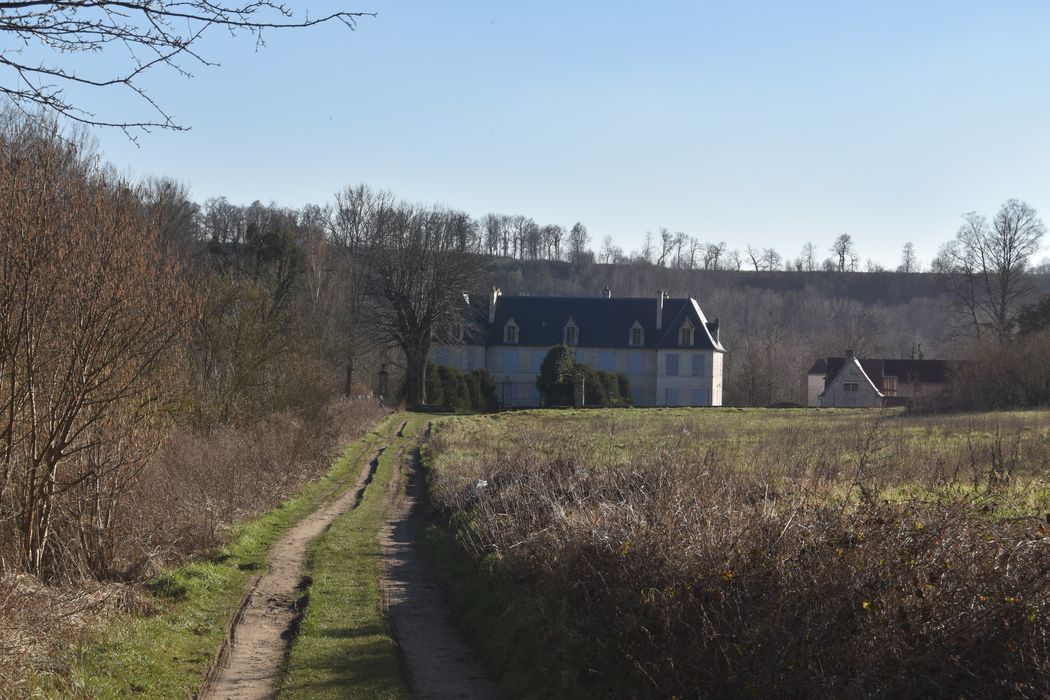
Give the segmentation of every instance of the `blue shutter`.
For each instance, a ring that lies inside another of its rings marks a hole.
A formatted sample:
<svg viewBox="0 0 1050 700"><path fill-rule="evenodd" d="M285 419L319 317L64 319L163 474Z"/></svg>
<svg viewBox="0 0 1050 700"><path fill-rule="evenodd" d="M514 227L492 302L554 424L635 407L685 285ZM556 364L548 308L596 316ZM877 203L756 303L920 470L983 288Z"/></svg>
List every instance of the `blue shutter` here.
<svg viewBox="0 0 1050 700"><path fill-rule="evenodd" d="M678 376L679 372L679 355L676 353L668 353L666 356L665 372L667 376Z"/></svg>
<svg viewBox="0 0 1050 700"><path fill-rule="evenodd" d="M699 353L692 354L692 376L703 376L704 374L705 358L703 354Z"/></svg>

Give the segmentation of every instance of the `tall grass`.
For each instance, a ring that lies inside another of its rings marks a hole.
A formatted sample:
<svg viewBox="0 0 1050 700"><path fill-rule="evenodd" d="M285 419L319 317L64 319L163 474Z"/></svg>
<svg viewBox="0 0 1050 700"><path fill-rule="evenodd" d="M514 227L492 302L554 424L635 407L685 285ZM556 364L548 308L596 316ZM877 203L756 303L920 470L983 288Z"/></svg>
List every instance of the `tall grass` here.
<svg viewBox="0 0 1050 700"><path fill-rule="evenodd" d="M447 422L436 430L430 452L432 499L447 516L465 552L536 601L523 623L544 627L548 637L522 634L518 653L550 687L535 694L566 688L600 697L754 697L1045 696L1050 690L1050 554L1044 481L1050 451L1046 413L915 419L898 414L793 412L637 412L578 414L549 413Z"/></svg>

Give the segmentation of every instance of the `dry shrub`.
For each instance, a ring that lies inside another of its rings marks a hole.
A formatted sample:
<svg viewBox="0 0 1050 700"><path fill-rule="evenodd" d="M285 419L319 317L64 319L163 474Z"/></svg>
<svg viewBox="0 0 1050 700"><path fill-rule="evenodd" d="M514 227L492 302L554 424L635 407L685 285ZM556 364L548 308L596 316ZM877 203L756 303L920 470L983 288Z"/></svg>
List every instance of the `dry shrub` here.
<svg viewBox="0 0 1050 700"><path fill-rule="evenodd" d="M34 576L16 573L0 576L0 697L16 697L28 694L33 675L49 671L38 666L42 660L54 659L61 650L82 637L85 633L121 612L148 612L152 605L136 587L117 583L96 583L84 582L76 586L46 585Z"/></svg>
<svg viewBox="0 0 1050 700"><path fill-rule="evenodd" d="M181 558L205 553L220 545L230 525L276 506L302 485L326 472L337 449L367 433L387 412L376 401L340 399L311 421L288 414L276 414L247 427L225 427L207 435L188 430L177 431L171 435L134 488L118 539L124 543L122 577L139 578L153 574L162 566Z"/></svg>
<svg viewBox="0 0 1050 700"><path fill-rule="evenodd" d="M111 527L99 533L113 566L103 583L84 577L71 584L43 583L35 576L0 571L0 697L24 695L31 686L33 675L86 633L120 612L149 613L151 602L138 583L181 560L205 554L221 544L230 525L276 506L304 483L325 473L337 448L365 434L388 412L372 400L337 400L312 420L278 414L248 427L222 429L207 435L187 430L175 431L128 491ZM83 553L62 553L69 561L76 561Z"/></svg>
<svg viewBox="0 0 1050 700"><path fill-rule="evenodd" d="M587 455L550 457L549 436L536 432L515 439L517 448L497 460L451 463L433 473L432 493L438 506L450 515L469 553L488 559L537 598L542 627L562 627L564 638L590 639L586 659L564 660L562 648L533 663L550 673L571 674L567 686L590 689L595 696L708 697L902 697L1045 697L1050 691L1050 541L1043 518L1011 516L1002 482L986 483L978 489L957 485L925 490L922 496L883 498L873 473L885 468L884 455L900 452L900 445L877 431L853 436L869 448L831 470L826 436L753 449L744 463L711 449L701 453L671 448L626 465L590 461ZM807 450L812 458L801 471L769 469L769 460L780 457L786 464ZM439 432L432 444L436 455L447 449Z"/></svg>

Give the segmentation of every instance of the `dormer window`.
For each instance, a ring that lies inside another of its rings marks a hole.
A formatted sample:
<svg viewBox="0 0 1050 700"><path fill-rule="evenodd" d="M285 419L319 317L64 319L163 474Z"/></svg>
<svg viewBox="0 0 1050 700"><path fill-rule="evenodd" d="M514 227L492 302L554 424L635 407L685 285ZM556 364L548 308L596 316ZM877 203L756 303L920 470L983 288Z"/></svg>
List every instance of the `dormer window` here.
<svg viewBox="0 0 1050 700"><path fill-rule="evenodd" d="M504 344L518 344L518 327L513 318L508 320L504 328Z"/></svg>
<svg viewBox="0 0 1050 700"><path fill-rule="evenodd" d="M578 342L578 329L571 317L570 319L563 329L563 343L568 346L575 346Z"/></svg>
<svg viewBox="0 0 1050 700"><path fill-rule="evenodd" d="M629 345L633 347L639 347L644 345L644 329L638 321L635 322L630 329L629 336Z"/></svg>
<svg viewBox="0 0 1050 700"><path fill-rule="evenodd" d="M464 327L463 323L455 323L452 327L452 335L454 340L461 343L464 339L465 334Z"/></svg>
<svg viewBox="0 0 1050 700"><path fill-rule="evenodd" d="M679 342L679 346L693 346L694 328L691 322L687 319L680 329Z"/></svg>

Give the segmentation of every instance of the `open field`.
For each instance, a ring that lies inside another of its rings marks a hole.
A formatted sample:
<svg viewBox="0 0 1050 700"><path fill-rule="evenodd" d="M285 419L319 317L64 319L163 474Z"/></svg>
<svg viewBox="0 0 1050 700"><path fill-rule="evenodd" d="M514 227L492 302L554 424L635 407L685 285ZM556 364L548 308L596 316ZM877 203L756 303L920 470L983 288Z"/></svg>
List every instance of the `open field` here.
<svg viewBox="0 0 1050 700"><path fill-rule="evenodd" d="M431 531L427 540L469 625L511 694L674 697L805 696L1044 696L1050 689L1050 539L1047 535L1050 412L931 416L873 411L655 409L639 410L528 412L447 420L437 423L427 456L433 502L448 517L449 529Z"/></svg>

